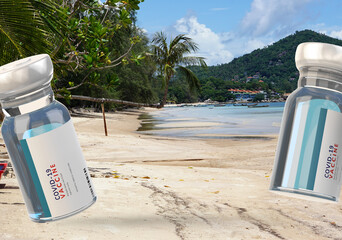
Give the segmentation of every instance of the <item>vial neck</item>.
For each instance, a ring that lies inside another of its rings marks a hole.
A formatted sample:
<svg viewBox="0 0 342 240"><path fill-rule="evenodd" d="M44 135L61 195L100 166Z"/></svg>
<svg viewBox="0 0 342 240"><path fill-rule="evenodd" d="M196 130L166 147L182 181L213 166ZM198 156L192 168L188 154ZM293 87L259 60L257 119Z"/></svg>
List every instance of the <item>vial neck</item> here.
<svg viewBox="0 0 342 240"><path fill-rule="evenodd" d="M44 107L50 104L54 99L53 90L52 92L51 86L45 86L45 87L38 90L25 95L19 96L13 99L6 99L2 100L1 104L2 106L2 110L6 117L12 117L25 114L31 112L35 111Z"/></svg>
<svg viewBox="0 0 342 240"><path fill-rule="evenodd" d="M342 92L342 72L336 70L323 68L313 67L305 67L300 69L300 76L298 82L298 87L311 86L321 87L329 89L336 91Z"/></svg>

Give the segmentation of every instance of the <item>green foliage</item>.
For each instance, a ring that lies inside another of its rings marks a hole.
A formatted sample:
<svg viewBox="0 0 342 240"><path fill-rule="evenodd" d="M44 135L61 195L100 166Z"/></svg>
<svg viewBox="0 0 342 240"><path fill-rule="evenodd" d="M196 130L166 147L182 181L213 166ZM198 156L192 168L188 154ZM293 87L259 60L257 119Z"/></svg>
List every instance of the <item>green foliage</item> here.
<svg viewBox="0 0 342 240"><path fill-rule="evenodd" d="M76 1L75 5L71 3L62 6L67 13L68 17L66 21L68 31L63 32L63 38L59 46L56 56L57 60L55 62L58 69L61 73L55 81L56 90L65 88L68 90L73 90L85 84L94 85L101 88L108 85L108 81L102 81L101 74L103 70L115 67L122 63L122 60L129 55L131 49L137 41L134 42L128 47L127 52L121 55L117 52L109 48L112 46L112 39L116 37L121 28L127 26L129 17L127 14L129 10L135 8L135 1L132 2L133 6L125 2L120 5L121 1L108 1L106 8L94 0L90 0L82 3ZM82 77L68 80L66 85L65 79L75 74Z"/></svg>
<svg viewBox="0 0 342 240"><path fill-rule="evenodd" d="M2 65L18 59L39 53L49 53L51 49L51 44L48 40L49 36L45 22L45 18L40 14L39 9L42 7L40 1L36 0L0 0L0 65ZM45 8L44 15L54 11L52 6L49 8ZM48 6L51 1L46 1L44 5Z"/></svg>
<svg viewBox="0 0 342 240"><path fill-rule="evenodd" d="M135 11L139 9L139 4L144 0L114 0L108 1L104 4L100 4L98 0L78 0L74 1L56 0L0 0L0 58L0 64L6 63L38 53L49 53L54 62L55 76L52 82L52 87L56 93L65 96L65 100L69 103L70 94L78 94L96 97L122 97L132 101L152 101L154 95L148 78L152 76L155 70L154 65L145 61L145 54L148 50L148 40L135 25ZM124 86L128 87L134 94L128 94Z"/></svg>
<svg viewBox="0 0 342 240"><path fill-rule="evenodd" d="M174 79L170 80L168 95L167 99L172 102L177 103L186 103L197 102L198 100L198 92L190 90L190 87L187 80L186 80L184 75L180 75L179 77Z"/></svg>
<svg viewBox="0 0 342 240"><path fill-rule="evenodd" d="M233 82L229 81L225 81L221 79L213 77L210 77L206 80L202 80L201 83L203 84L200 96L200 99L203 101L209 99L222 102L233 99L235 98L233 94L229 93L227 90L230 88L241 87L239 86L235 86Z"/></svg>
<svg viewBox="0 0 342 240"><path fill-rule="evenodd" d="M139 9L138 4L144 1L139 0L127 1L107 1L104 6L99 4L97 0L89 0L82 3L77 1L74 5L70 3L62 6L68 17L66 20L68 31L63 32L62 40L59 45L56 54L55 64L57 72L53 85L56 92L65 96L72 94L70 93L98 97L113 97L131 101L143 102L152 101L154 95L151 92L151 87L149 83L143 79L147 78L146 69L153 71L142 62L145 58L145 53L148 49L147 45L148 41L138 28L134 26L134 11ZM130 91L136 94L129 94Z"/></svg>
<svg viewBox="0 0 342 240"><path fill-rule="evenodd" d="M167 36L162 32L156 32L152 40L152 58L156 63L158 67L159 72L163 80L164 94L163 99L160 105L162 107L165 105L167 97L169 86L170 79L174 76L177 70L182 73L183 73L190 87L190 90L199 89L199 81L197 77L187 66L192 65L196 65L204 67L206 66L206 64L203 57L197 57L187 56L187 55L198 50L197 44L190 38L183 34L178 35L174 38L170 40L170 44L168 46L167 40Z"/></svg>
<svg viewBox="0 0 342 240"><path fill-rule="evenodd" d="M252 101L259 102L265 99L264 96L264 94L256 94L254 100Z"/></svg>
<svg viewBox="0 0 342 240"><path fill-rule="evenodd" d="M135 11L139 10L139 4L144 0L109 0L103 5L96 0L73 1L51 0L0 0L0 65L35 54L44 53L49 53L53 59L55 68L55 75L52 85L55 91L64 96L67 104L80 104L70 101L70 94L74 94L99 97L119 98L123 100L152 103L162 99L161 106L165 104L167 98L176 102L191 102L209 99L220 101L227 101L235 97L226 90L233 88L252 90L263 90L269 93L273 90L284 93L293 91L297 87L298 72L295 67L294 58L296 48L299 43L311 41L324 42L342 46L342 41L308 30L298 32L262 49L257 49L251 53L235 59L229 63L202 69L206 65L203 57L194 57L188 55L198 50L198 46L188 37L182 34L168 40L164 32L156 33L152 40L152 46L149 45L149 40L136 25ZM254 80L247 81L247 77L257 75ZM255 97L261 100L263 94Z"/></svg>
<svg viewBox="0 0 342 240"><path fill-rule="evenodd" d="M136 52L144 53L142 52L148 52L149 49L147 36L139 35L141 41L135 45L132 51L131 64L125 64L117 67L115 70L118 76L118 83L117 90L119 94L119 98L125 100L137 102L142 102L153 103L157 102L157 97L155 92L152 87L152 83L155 78L154 74L156 70L155 63L149 58L145 58L144 54L139 54L145 59L137 61L133 57L139 57Z"/></svg>
<svg viewBox="0 0 342 240"><path fill-rule="evenodd" d="M320 42L329 43L342 46L342 41L310 30L303 30L284 38L273 44L262 49L258 49L241 57L235 59L229 63L215 66L211 66L206 69L195 67L191 68L201 81L205 83L212 77L224 80L226 82L236 78L241 83L246 82L247 76L252 76L258 73L266 85L260 87L265 90L271 89L280 92L292 92L297 86L298 72L295 66L295 52L298 45L303 42ZM256 89L256 87L248 84L243 86L244 89Z"/></svg>

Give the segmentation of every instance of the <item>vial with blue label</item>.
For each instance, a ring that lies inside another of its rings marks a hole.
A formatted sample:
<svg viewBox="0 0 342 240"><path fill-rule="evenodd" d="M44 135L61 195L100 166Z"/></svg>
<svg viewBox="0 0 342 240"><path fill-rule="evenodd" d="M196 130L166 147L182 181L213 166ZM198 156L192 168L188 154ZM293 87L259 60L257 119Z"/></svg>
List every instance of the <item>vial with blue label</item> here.
<svg viewBox="0 0 342 240"><path fill-rule="evenodd" d="M53 74L53 64L48 54L41 54L16 61L0 67L0 100L5 117L1 129L2 135L10 157L31 220L38 222L43 222L61 219L83 211L96 201L96 196L81 148L77 138L71 118L66 107L54 99L54 95L50 84Z"/></svg>
<svg viewBox="0 0 342 240"><path fill-rule="evenodd" d="M342 100L342 47L330 44L311 42L300 44L297 48L295 58L296 66L300 74L298 82L298 87L288 98L285 105L274 166L270 189L285 192L297 193L335 201L339 199L341 187L342 169Z"/></svg>

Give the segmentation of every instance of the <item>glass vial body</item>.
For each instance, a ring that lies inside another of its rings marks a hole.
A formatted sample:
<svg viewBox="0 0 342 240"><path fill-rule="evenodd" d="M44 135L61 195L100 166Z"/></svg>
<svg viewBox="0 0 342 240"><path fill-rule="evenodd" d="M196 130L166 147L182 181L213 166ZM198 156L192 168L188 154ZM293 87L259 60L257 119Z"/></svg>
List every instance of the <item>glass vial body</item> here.
<svg viewBox="0 0 342 240"><path fill-rule="evenodd" d="M300 77L298 83L298 87L289 97L286 102L284 110L271 182L270 189L280 191L302 194L335 201L338 201L340 195L342 171L342 159L340 159L342 148L342 135L339 130L342 122L342 71L324 66L324 60L321 66L303 66L299 68L300 72Z"/></svg>
<svg viewBox="0 0 342 240"><path fill-rule="evenodd" d="M68 111L65 106L55 100L50 84L53 74L53 68L50 56L42 54L20 60L0 67L0 100L5 117L1 127L1 131L28 211L29 217L36 222L43 222L61 219L78 213L92 205L97 199L80 145Z"/></svg>
<svg viewBox="0 0 342 240"><path fill-rule="evenodd" d="M50 168L54 163L48 161L45 163L35 163L42 164L46 170L37 174L32 172L38 171L37 166L32 161L28 161L23 144L23 140L37 137L52 131L57 131L67 123L71 123L71 119L68 110L60 103L53 98L52 88L49 87L36 93L38 100L33 96L28 96L35 100L25 103L25 112L15 111L15 109L20 109L22 105L12 108L6 109L6 103L3 105L6 116L2 125L1 131L12 162L29 215L32 220L36 222L43 222L61 219L75 214L82 211L92 205L96 200L96 196L93 189L87 193L89 201L78 204L72 207L73 211L62 214L54 215L49 204L53 204L53 202L44 200L44 196L49 194L55 197L55 201L64 201L66 205L70 204L65 201L70 196L67 196L67 188L73 186L66 186L73 183L66 182L66 178L62 180L63 173L58 171L55 167ZM59 148L58 151L64 151L64 144L63 139L51 139L55 144L54 148ZM78 169L84 176L84 181L90 180L89 172L83 173L83 169ZM42 186L42 181L47 181L50 185L50 189L47 189ZM42 142L40 147L42 152L45 147L52 147L50 146L43 146L47 143ZM64 135L63 138L74 138L74 135ZM69 161L82 161L84 159L69 159ZM61 199L64 194L66 199ZM54 174L48 176L50 172ZM64 158L63 161L68 161Z"/></svg>

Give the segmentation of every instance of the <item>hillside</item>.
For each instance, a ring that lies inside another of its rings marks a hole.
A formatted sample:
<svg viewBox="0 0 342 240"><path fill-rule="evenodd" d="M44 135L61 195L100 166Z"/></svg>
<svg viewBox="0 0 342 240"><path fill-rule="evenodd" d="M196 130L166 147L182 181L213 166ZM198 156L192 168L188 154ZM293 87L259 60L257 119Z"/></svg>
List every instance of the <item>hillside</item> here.
<svg viewBox="0 0 342 240"><path fill-rule="evenodd" d="M205 70L198 68L193 69L197 74L200 79L211 77L219 78L225 80L230 80L235 78L242 79L245 77L254 75L260 72L260 76L268 84L274 83L275 87L284 90L293 90L296 86L298 76L298 72L295 66L294 57L295 59L295 50L300 43L307 42L320 42L329 43L342 46L342 41L310 30L305 30L303 31L299 31L280 40L269 46L255 50L249 54L247 54L233 60L229 63L216 66L212 66ZM290 85L292 89L287 89Z"/></svg>
<svg viewBox="0 0 342 240"><path fill-rule="evenodd" d="M267 86L265 87L275 91L290 92L297 88L298 72L294 63L296 49L299 44L305 42L320 42L329 43L342 46L342 41L310 30L303 31L299 31L261 49L257 49L250 53L234 59L229 63L208 67L206 70L199 67L192 67L192 69L201 80L202 90L198 97L202 100L209 97L219 99L229 98L226 92L226 87L235 86L248 89L254 87L242 84L248 79L253 81L253 75L257 81L262 80ZM181 79L177 79L173 86L181 84ZM225 89L216 89L223 85ZM177 99L180 101L187 101L185 100ZM179 87L177 93L179 96ZM235 81L231 81L233 78ZM216 96L210 96L214 94ZM255 86L259 88L260 86Z"/></svg>

